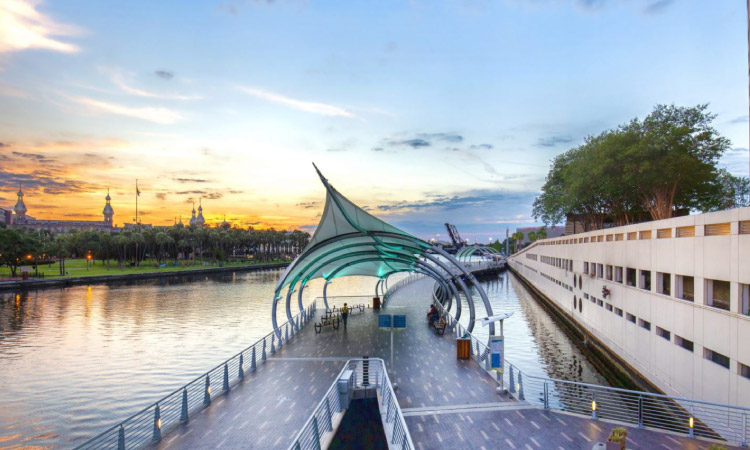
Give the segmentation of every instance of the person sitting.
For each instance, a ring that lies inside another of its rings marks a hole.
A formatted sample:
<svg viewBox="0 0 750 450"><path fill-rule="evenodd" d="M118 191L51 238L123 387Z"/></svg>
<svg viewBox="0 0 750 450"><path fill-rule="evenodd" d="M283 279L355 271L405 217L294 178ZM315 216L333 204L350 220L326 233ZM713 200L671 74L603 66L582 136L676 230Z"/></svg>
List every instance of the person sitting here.
<svg viewBox="0 0 750 450"><path fill-rule="evenodd" d="M429 321L430 323L437 322L439 319L439 312L435 306L436 305L431 305L431 307L427 315L428 315Z"/></svg>

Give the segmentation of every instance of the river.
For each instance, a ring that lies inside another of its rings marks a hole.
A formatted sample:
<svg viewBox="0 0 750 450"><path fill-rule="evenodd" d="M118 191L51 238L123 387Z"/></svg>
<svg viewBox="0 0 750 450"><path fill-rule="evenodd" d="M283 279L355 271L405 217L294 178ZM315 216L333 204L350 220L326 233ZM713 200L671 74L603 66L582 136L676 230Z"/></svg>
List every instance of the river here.
<svg viewBox="0 0 750 450"><path fill-rule="evenodd" d="M188 277L0 294L0 449L71 448L132 414L208 370L270 332L270 302L280 270ZM495 312L515 312L505 325L507 359L528 373L600 384L607 384L577 347L512 274L504 273L483 283ZM370 295L375 291L372 278L351 277L337 280L328 287L328 295ZM322 292L321 284L316 282L303 292L308 300ZM478 315L484 314L481 305L477 305ZM479 326L475 331L481 335L485 331Z"/></svg>

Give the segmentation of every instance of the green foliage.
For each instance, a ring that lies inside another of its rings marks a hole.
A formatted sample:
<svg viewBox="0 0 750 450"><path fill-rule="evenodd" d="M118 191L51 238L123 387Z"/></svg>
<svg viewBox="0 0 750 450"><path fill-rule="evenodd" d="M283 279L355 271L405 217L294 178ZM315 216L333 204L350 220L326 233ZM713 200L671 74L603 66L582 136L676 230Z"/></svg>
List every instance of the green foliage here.
<svg viewBox="0 0 750 450"><path fill-rule="evenodd" d="M587 229L601 228L605 220L621 225L639 221L648 215L654 220L672 217L675 211L683 209L695 209L703 211L740 206L743 189L742 182L717 169L716 164L730 143L710 125L716 116L707 112L707 104L690 107L679 107L672 105L658 105L643 121L635 119L613 130L607 130L596 136L588 136L582 145L567 151L554 159L541 193L534 201L533 216L547 224L560 224L568 213L578 216Z"/></svg>
<svg viewBox="0 0 750 450"><path fill-rule="evenodd" d="M40 241L35 235L14 229L6 228L0 229L0 262L10 268L12 277L16 277L18 266L28 261L32 260L41 249Z"/></svg>

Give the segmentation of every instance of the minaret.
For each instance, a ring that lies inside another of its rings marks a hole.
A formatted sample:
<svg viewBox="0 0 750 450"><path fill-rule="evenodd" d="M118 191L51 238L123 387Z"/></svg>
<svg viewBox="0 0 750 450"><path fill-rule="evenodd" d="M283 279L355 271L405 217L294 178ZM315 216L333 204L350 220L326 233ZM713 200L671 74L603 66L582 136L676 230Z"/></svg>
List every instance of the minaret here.
<svg viewBox="0 0 750 450"><path fill-rule="evenodd" d="M105 198L106 202L103 212L104 222L107 226L112 227L113 225L113 218L114 212L112 207L110 203L111 199L108 187L108 192Z"/></svg>
<svg viewBox="0 0 750 450"><path fill-rule="evenodd" d="M202 199L202 197L199 201L198 215L196 219L196 225L198 228L202 228L205 224L205 220L203 216Z"/></svg>
<svg viewBox="0 0 750 450"><path fill-rule="evenodd" d="M15 223L20 224L26 223L27 220L26 217L27 208L23 200L22 184L19 184L19 190L17 194L18 199L16 204L14 207L14 211L16 215Z"/></svg>
<svg viewBox="0 0 750 450"><path fill-rule="evenodd" d="M189 223L190 226L195 226L196 224L196 211L194 205L194 201L193 203L192 216Z"/></svg>

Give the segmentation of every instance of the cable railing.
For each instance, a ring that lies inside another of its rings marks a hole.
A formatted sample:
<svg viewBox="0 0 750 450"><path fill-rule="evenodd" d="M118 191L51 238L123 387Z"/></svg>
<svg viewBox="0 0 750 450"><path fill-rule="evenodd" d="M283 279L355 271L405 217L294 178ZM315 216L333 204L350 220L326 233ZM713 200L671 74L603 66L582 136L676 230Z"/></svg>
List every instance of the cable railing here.
<svg viewBox="0 0 750 450"><path fill-rule="evenodd" d="M334 437L336 429L348 407L348 398L342 399L340 385L341 379L346 380L348 392L358 389L375 389L382 423L389 449L410 450L415 449L404 418L394 392L383 360L378 358L348 360L310 417L294 439L289 450L318 450L328 447ZM349 377L345 375L351 370Z"/></svg>
<svg viewBox="0 0 750 450"><path fill-rule="evenodd" d="M386 292L383 297L383 305L389 300L391 296L395 294L397 290L406 285L413 282L421 279L426 278L426 275L419 273L421 274L411 274L405 278L389 286Z"/></svg>
<svg viewBox="0 0 750 450"><path fill-rule="evenodd" d="M188 421L190 417L211 404L214 399L228 391L243 380L246 374L252 372L291 340L298 331L314 316L317 303L313 302L306 309L294 316L292 321L287 321L279 328L281 332L279 337L274 331L268 334L250 346L178 389L86 442L76 447L76 450L97 449L109 449L118 450L139 449L162 440L163 435L181 423Z"/></svg>
<svg viewBox="0 0 750 450"><path fill-rule="evenodd" d="M448 327L452 329L456 338L470 339L471 358L519 400L550 410L558 410L587 416L593 419L607 419L633 426L669 431L689 436L726 441L735 445L746 446L750 443L750 408L702 401L647 392L528 375L504 358L502 374L490 370L490 351L486 344L470 333L447 312L437 300L436 292L433 288L433 299L439 307Z"/></svg>

